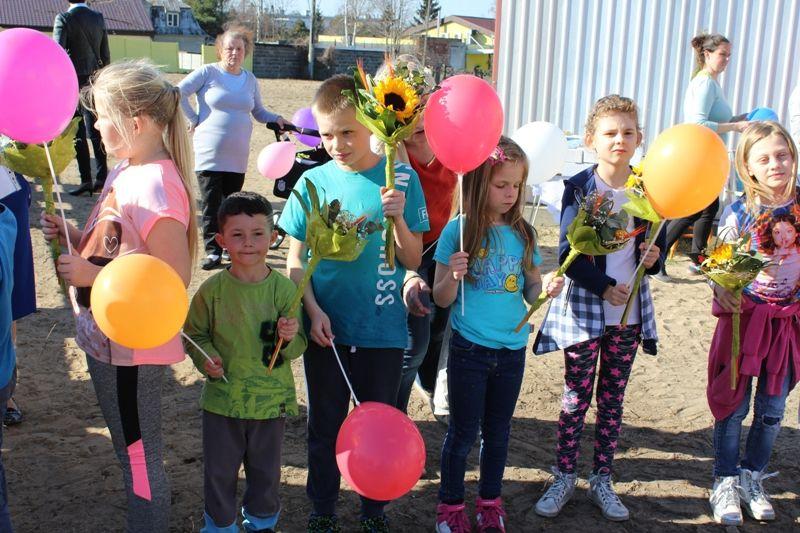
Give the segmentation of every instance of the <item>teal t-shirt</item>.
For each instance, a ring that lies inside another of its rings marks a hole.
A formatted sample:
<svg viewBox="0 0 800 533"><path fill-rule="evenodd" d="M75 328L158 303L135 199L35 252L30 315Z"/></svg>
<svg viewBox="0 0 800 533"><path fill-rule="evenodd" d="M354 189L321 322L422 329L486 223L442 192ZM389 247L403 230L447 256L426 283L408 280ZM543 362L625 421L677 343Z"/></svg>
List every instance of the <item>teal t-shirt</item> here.
<svg viewBox="0 0 800 533"><path fill-rule="evenodd" d="M398 260L392 270L385 262L385 232L377 231L368 236L368 243L358 258L352 262L322 260L313 274L311 281L317 302L328 316L337 343L366 348L405 348L407 344L406 309L401 298L401 287L406 270ZM375 166L362 172L348 172L340 169L334 161L307 171L297 183L295 189L308 205L309 201L305 177L313 182L323 202L329 203L335 199L341 201L341 208L357 217L365 215L371 220L383 221L380 190L385 184L385 158ZM417 174L408 165L396 164L395 187L406 194L404 218L411 232L424 232L430 228L423 192ZM306 217L295 195L290 195L279 221L279 226L295 239L306 240Z"/></svg>
<svg viewBox="0 0 800 533"><path fill-rule="evenodd" d="M474 281L465 280L464 297L465 302L463 316L461 312L461 292L460 287L450 314L452 327L468 340L483 346L497 349L501 348L518 349L526 346L529 333L528 327L517 333L513 332L515 327L527 312L523 295L524 286L523 263L525 246L523 240L509 225L493 226L487 251L485 242L469 271ZM450 256L460 249L459 240L459 222L457 218L447 224L441 234L434 257L437 262L448 266ZM533 255L533 265L538 266L542 261L536 246Z"/></svg>

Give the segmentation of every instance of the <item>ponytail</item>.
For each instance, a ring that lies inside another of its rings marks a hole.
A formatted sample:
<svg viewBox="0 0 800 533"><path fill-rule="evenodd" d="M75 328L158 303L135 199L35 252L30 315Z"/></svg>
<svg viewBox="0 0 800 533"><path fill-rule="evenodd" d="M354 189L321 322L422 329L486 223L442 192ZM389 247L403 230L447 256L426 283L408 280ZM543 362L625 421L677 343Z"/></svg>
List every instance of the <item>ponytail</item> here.
<svg viewBox="0 0 800 533"><path fill-rule="evenodd" d="M729 44L730 42L727 38L720 34L714 34L702 33L692 38L691 45L694 51L696 64L692 77L695 77L705 66L705 51L713 52L722 44Z"/></svg>
<svg viewBox="0 0 800 533"><path fill-rule="evenodd" d="M170 89L173 94L175 105L171 118L167 124L164 133L164 144L179 172L188 197L191 215L189 219L187 232L189 239L189 251L193 264L196 258L197 250L197 221L194 215L196 203L192 150L187 130L187 125L180 107L181 95L180 89L172 85Z"/></svg>

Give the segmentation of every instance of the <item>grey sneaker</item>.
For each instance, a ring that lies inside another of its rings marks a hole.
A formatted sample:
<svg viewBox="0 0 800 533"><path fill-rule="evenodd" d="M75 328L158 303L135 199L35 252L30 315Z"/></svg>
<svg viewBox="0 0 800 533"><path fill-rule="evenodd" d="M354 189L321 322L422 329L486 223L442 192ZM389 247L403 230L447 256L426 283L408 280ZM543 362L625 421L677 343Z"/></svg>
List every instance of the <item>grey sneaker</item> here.
<svg viewBox="0 0 800 533"><path fill-rule="evenodd" d="M713 514L714 520L718 523L724 525L741 525L743 521L741 510L740 497L738 486L739 476L725 476L723 477L717 477L713 486L712 493L709 499Z"/></svg>
<svg viewBox="0 0 800 533"><path fill-rule="evenodd" d="M556 517L560 512L563 507L570 499L574 492L578 476L574 473L565 473L560 471L557 467L552 467L553 476L552 483L543 496L538 501L535 506L535 511L538 515L549 518Z"/></svg>
<svg viewBox="0 0 800 533"><path fill-rule="evenodd" d="M778 472L766 475L761 472L741 469L739 480L739 492L741 503L744 507L745 511L753 518L757 520L768 521L775 519L775 512L768 496L763 488L762 482L766 479L776 476Z"/></svg>
<svg viewBox="0 0 800 533"><path fill-rule="evenodd" d="M596 506L601 509L603 517L612 521L625 521L629 519L629 512L617 495L611 485L610 472L606 469L601 469L601 471L590 476L589 481L590 486L588 492L588 496Z"/></svg>

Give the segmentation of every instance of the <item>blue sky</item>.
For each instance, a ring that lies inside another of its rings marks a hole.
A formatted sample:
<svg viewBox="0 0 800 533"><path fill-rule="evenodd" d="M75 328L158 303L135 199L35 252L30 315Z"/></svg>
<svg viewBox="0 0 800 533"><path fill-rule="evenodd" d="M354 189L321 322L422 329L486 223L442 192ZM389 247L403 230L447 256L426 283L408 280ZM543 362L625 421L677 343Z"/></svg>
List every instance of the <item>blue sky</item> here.
<svg viewBox="0 0 800 533"><path fill-rule="evenodd" d="M495 0L439 0L443 16L456 15L490 17L494 16L490 10L495 4ZM324 15L335 15L343 3L343 0L316 0ZM411 0L415 4L419 3L418 0Z"/></svg>

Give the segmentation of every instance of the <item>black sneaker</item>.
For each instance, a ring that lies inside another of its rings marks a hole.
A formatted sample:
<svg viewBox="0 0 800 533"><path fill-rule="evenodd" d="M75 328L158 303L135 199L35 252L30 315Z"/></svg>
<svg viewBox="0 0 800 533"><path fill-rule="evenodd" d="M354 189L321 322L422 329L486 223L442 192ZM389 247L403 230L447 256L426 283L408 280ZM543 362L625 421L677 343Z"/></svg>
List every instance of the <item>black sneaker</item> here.
<svg viewBox="0 0 800 533"><path fill-rule="evenodd" d="M389 533L390 531L388 518L384 515L379 517L365 518L361 518L361 533Z"/></svg>
<svg viewBox="0 0 800 533"><path fill-rule="evenodd" d="M211 270L220 264L221 260L220 255L216 254L208 254L201 263L201 268L204 270Z"/></svg>
<svg viewBox="0 0 800 533"><path fill-rule="evenodd" d="M24 418L22 412L16 404L14 401L14 407L7 407L3 421L3 425L7 427L16 425L21 424Z"/></svg>
<svg viewBox="0 0 800 533"><path fill-rule="evenodd" d="M336 515L322 515L312 514L309 519L307 531L309 533L340 533L341 529Z"/></svg>

